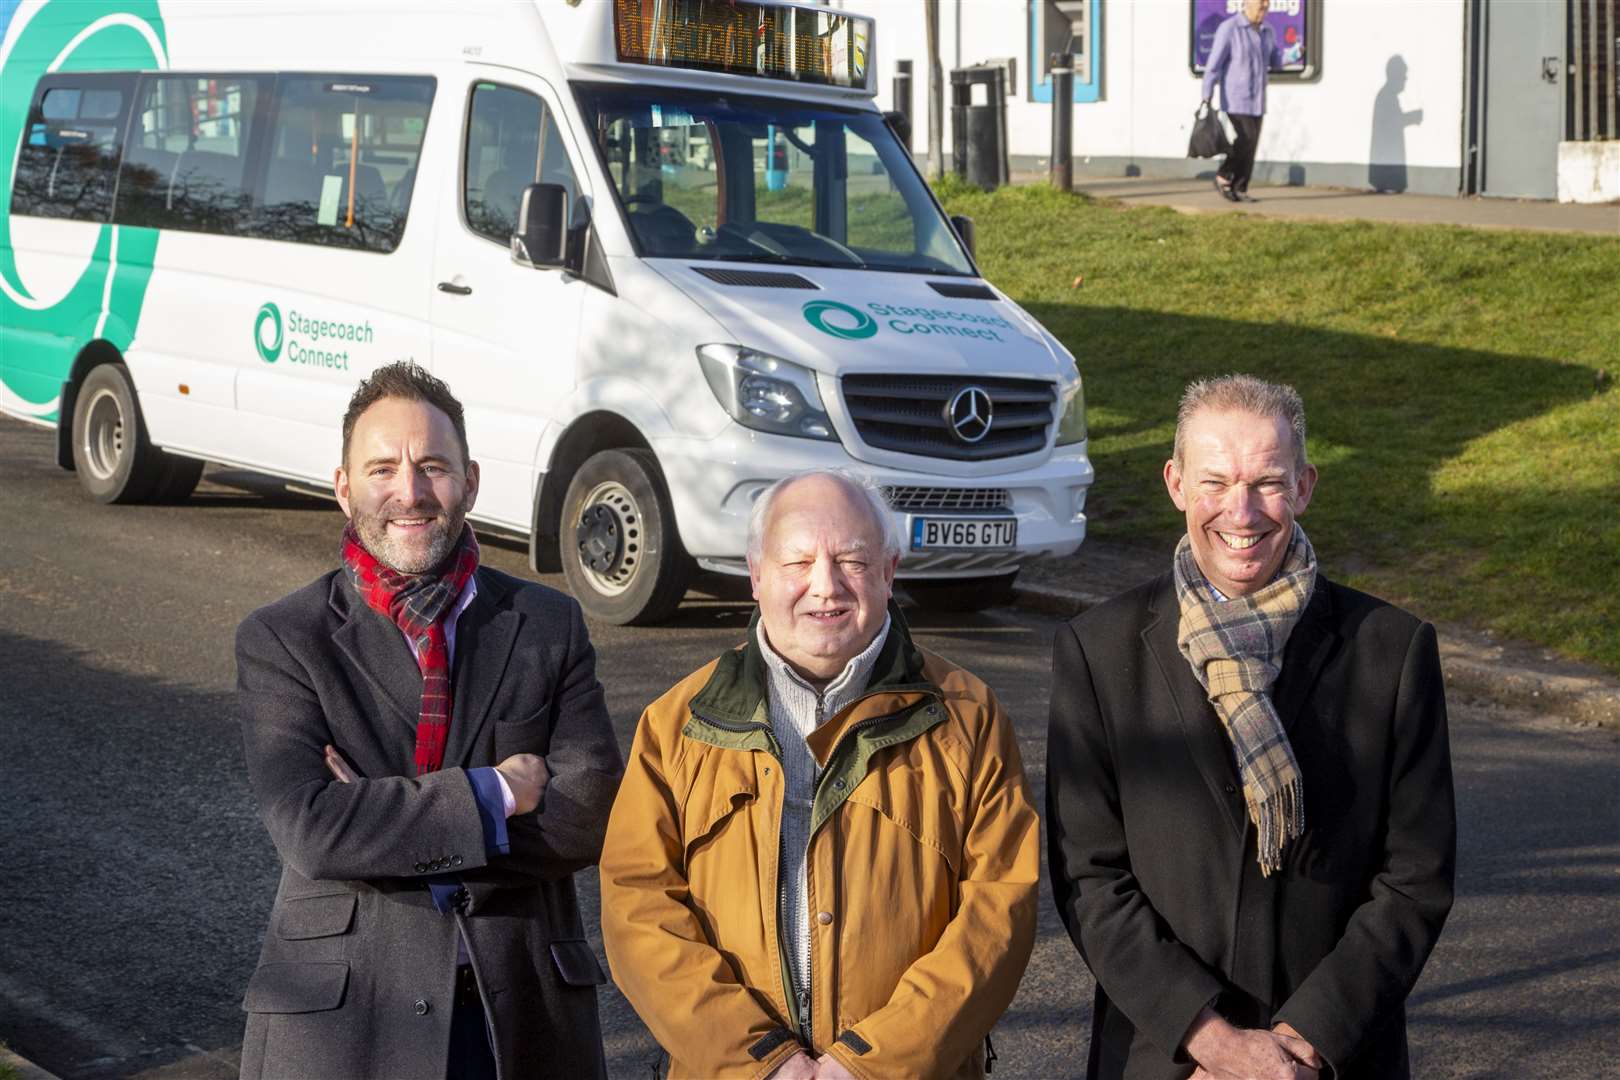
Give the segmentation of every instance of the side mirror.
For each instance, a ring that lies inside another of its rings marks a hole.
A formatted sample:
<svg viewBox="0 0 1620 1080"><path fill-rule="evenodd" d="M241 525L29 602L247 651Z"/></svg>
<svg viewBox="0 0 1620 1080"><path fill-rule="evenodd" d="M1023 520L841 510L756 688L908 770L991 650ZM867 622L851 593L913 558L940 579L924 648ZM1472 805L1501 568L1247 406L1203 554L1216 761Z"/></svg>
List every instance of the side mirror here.
<svg viewBox="0 0 1620 1080"><path fill-rule="evenodd" d="M954 215L950 219L952 225L971 257L976 259L976 228L972 218L960 215Z"/></svg>
<svg viewBox="0 0 1620 1080"><path fill-rule="evenodd" d="M883 113L883 119L893 132L904 148L910 149L912 132L910 116L901 111L888 111Z"/></svg>
<svg viewBox="0 0 1620 1080"><path fill-rule="evenodd" d="M522 194L516 231L510 239L513 262L532 268L558 268L565 265L568 239L567 222L568 194L564 187L556 184L537 183L526 186Z"/></svg>

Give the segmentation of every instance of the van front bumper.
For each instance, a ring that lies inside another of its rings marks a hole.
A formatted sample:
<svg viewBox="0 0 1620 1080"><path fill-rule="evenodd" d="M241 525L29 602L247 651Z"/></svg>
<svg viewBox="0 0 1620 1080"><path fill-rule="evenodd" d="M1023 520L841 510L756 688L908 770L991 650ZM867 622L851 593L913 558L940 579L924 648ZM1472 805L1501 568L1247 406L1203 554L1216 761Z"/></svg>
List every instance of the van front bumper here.
<svg viewBox="0 0 1620 1080"><path fill-rule="evenodd" d="M715 440L657 439L652 445L667 479L682 545L706 570L745 575L748 518L755 499L769 485L789 475L817 468L840 468L868 477L882 487L912 489L902 509L890 509L905 544L899 574L909 578L975 577L1007 573L1036 560L1072 554L1086 534L1085 498L1094 476L1084 442L1058 448L1040 465L1014 471L961 477L871 465L853 460L839 443L766 435L731 425ZM997 550L911 550L912 520L921 516L973 518L1010 515L1017 519L1017 547ZM954 509L953 503L975 504L1004 490L1006 499L1001 509ZM930 503L944 503L940 509L920 509Z"/></svg>

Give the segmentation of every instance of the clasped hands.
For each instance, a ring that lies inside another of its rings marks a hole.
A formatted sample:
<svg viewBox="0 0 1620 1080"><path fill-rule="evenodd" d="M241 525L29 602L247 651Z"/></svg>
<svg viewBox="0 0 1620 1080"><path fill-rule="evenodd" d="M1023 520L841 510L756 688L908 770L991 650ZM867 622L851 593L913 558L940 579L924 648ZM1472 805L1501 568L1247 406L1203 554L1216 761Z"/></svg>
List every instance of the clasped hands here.
<svg viewBox="0 0 1620 1080"><path fill-rule="evenodd" d="M1207 1007L1194 1022L1185 1043L1186 1052L1198 1065L1189 1080L1317 1080L1324 1061L1314 1047L1289 1024L1279 1023L1269 1030L1237 1028Z"/></svg>
<svg viewBox="0 0 1620 1080"><path fill-rule="evenodd" d="M811 1058L805 1051L801 1050L785 1060L766 1080L855 1080L852 1074L839 1062L829 1054L824 1054L817 1058Z"/></svg>
<svg viewBox="0 0 1620 1080"><path fill-rule="evenodd" d="M521 753L510 756L495 766L511 791L515 803L514 816L529 813L537 808L549 779L549 770L543 758L535 754ZM334 746L329 744L324 747L324 763L338 782L353 783L355 776Z"/></svg>

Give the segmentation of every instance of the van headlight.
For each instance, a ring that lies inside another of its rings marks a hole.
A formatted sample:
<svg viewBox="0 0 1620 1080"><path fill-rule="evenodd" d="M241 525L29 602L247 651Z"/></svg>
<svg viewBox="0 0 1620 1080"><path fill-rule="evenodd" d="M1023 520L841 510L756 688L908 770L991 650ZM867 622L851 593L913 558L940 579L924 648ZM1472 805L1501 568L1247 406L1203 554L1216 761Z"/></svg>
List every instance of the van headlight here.
<svg viewBox="0 0 1620 1080"><path fill-rule="evenodd" d="M1086 421L1083 382L1077 379L1074 391L1067 404L1058 424L1055 446L1069 445L1085 441L1088 433Z"/></svg>
<svg viewBox="0 0 1620 1080"><path fill-rule="evenodd" d="M826 412L813 374L808 368L737 345L711 344L696 349L706 379L722 407L742 426L769 433L831 441L838 441Z"/></svg>

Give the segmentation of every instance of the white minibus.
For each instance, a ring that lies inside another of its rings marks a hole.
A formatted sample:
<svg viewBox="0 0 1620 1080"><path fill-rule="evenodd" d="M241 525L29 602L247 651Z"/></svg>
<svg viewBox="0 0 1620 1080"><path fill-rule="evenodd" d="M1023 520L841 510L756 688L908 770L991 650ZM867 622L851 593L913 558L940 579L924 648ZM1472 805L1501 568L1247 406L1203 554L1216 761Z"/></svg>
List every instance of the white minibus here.
<svg viewBox="0 0 1620 1080"><path fill-rule="evenodd" d="M0 246L0 412L57 429L57 460L100 502L174 501L190 494L207 459L330 490L345 405L357 383L380 364L411 357L445 380L464 403L470 444L484 479L472 520L481 530L528 537L535 571L561 571L589 615L613 623L654 623L674 611L695 569L745 574L748 509L774 479L813 466L846 466L880 485L907 542L899 576L918 602L961 609L1004 600L1021 565L1072 552L1083 540L1090 467L1080 377L1073 356L1027 312L979 276L966 219L948 220L876 100L875 22L842 8L745 0L395 0L385 3L235 0L27 0L0 7Z"/></svg>

